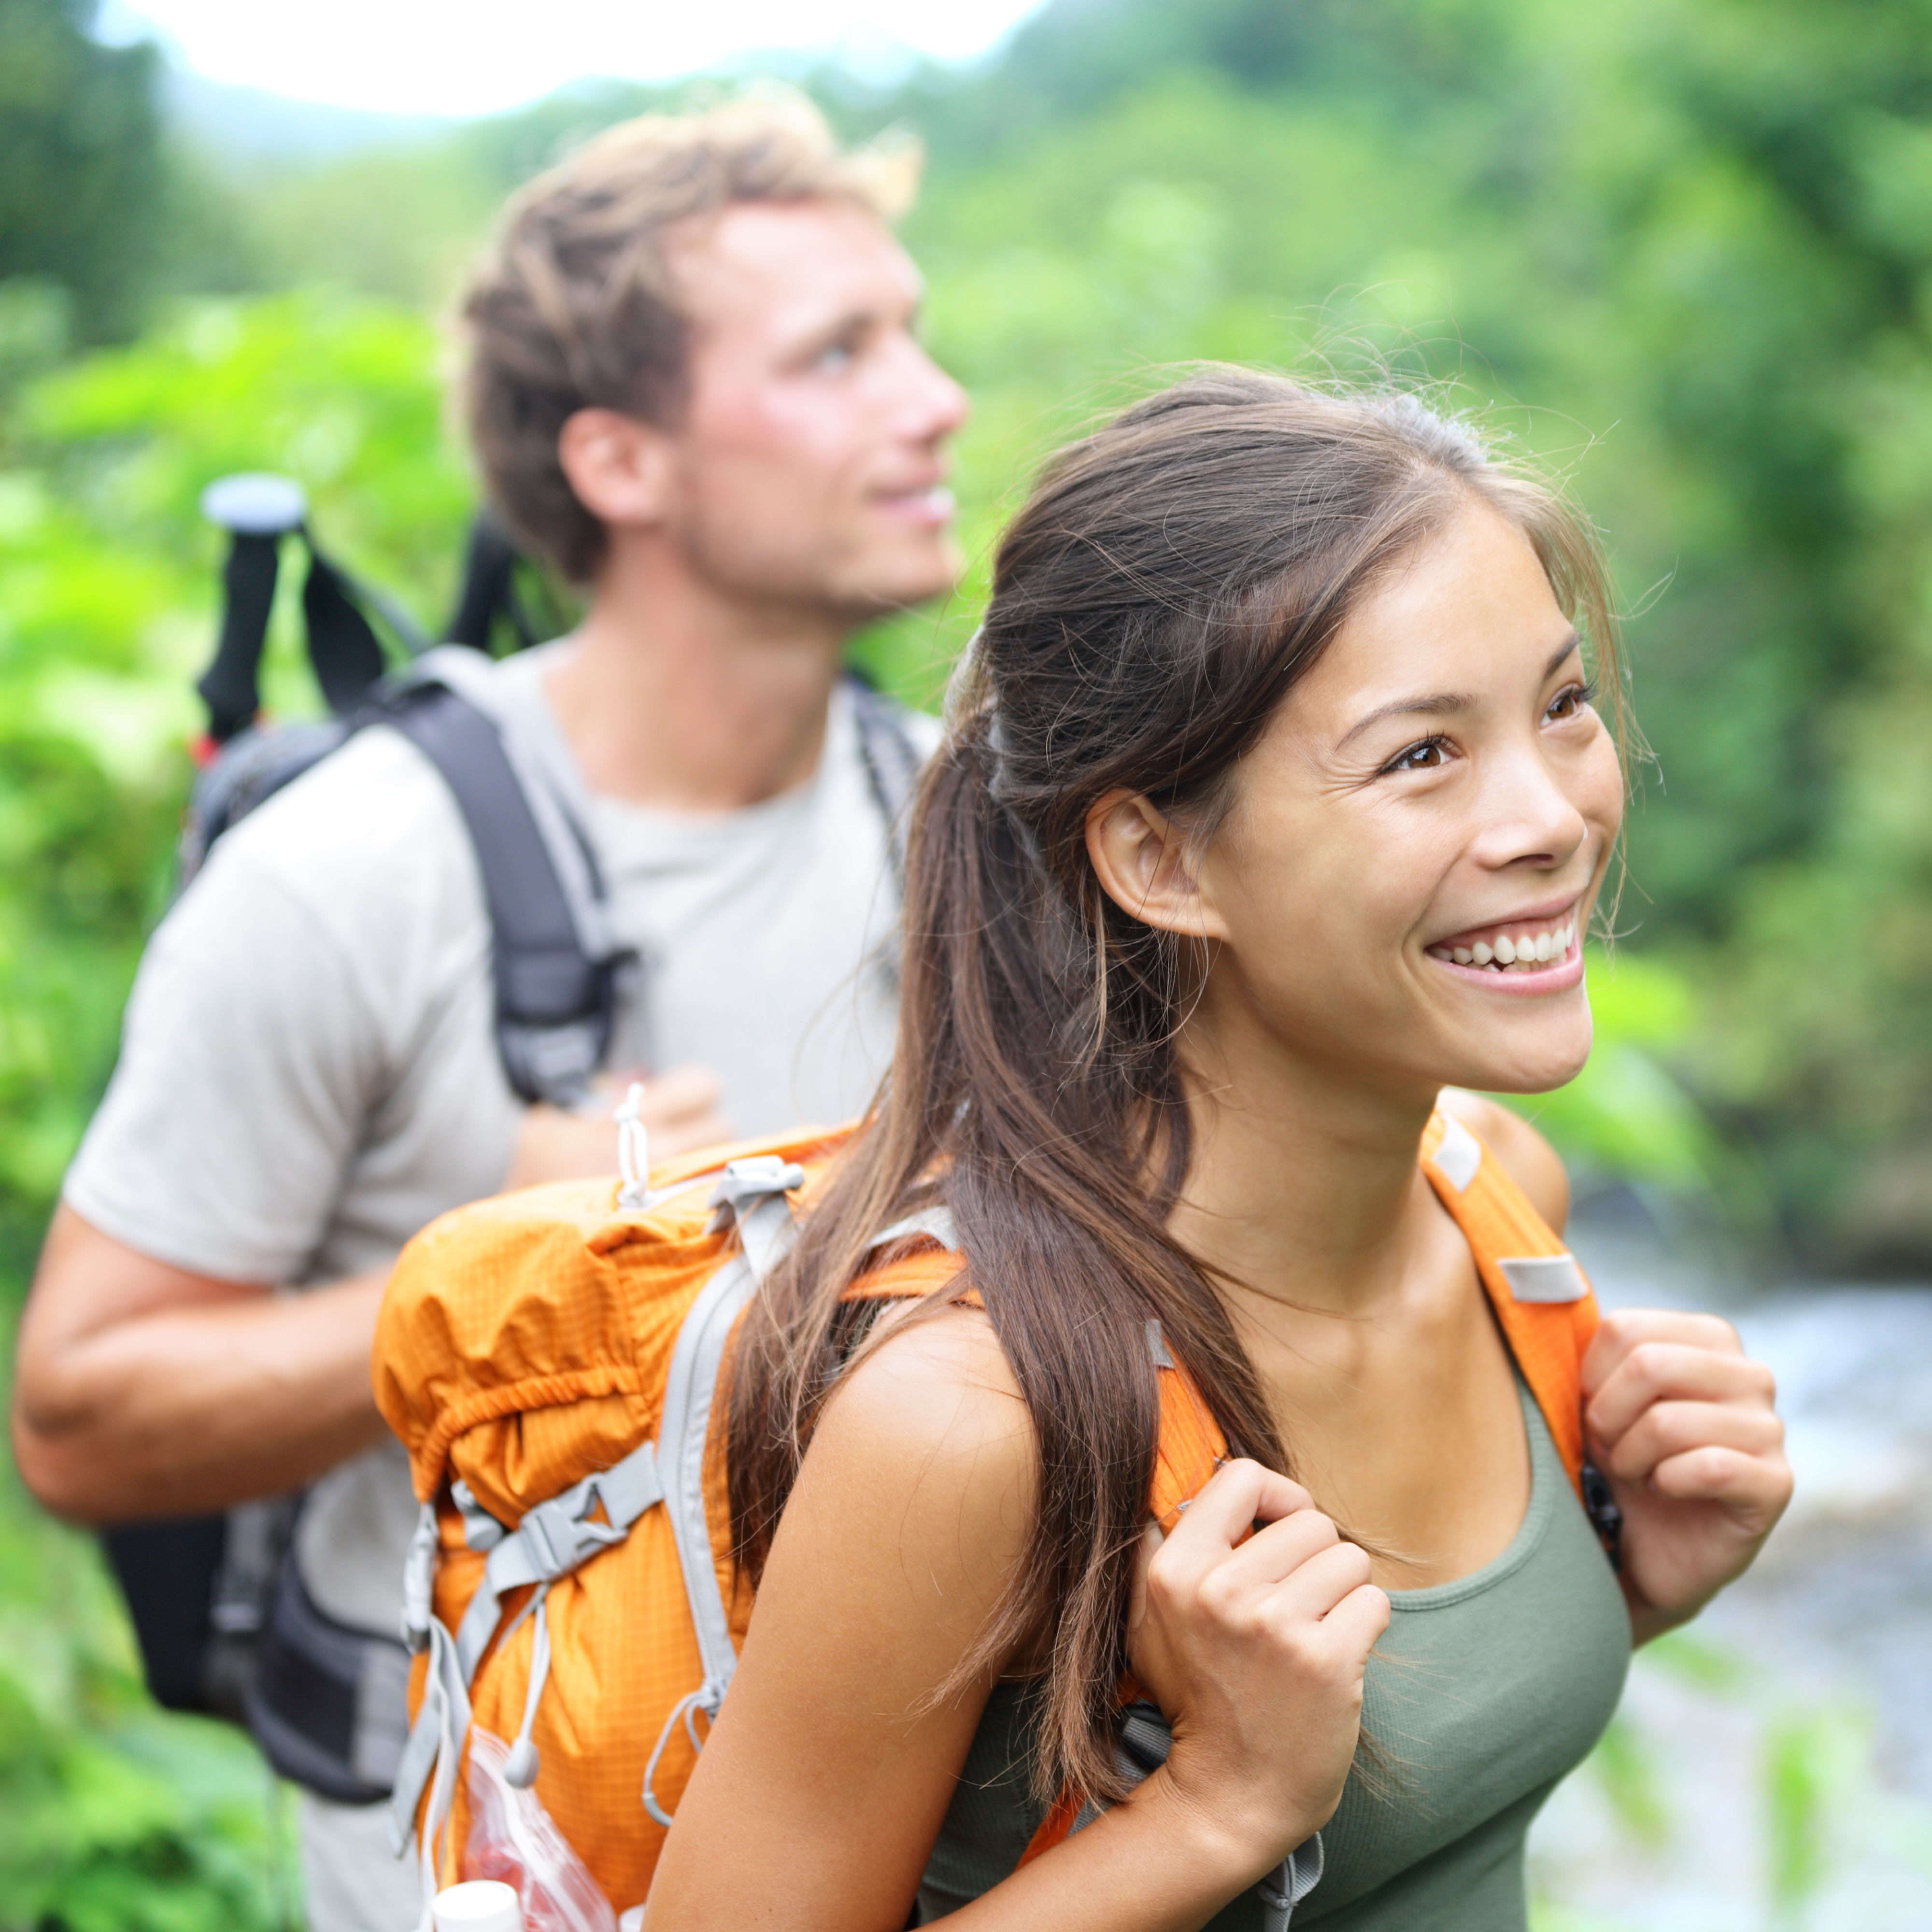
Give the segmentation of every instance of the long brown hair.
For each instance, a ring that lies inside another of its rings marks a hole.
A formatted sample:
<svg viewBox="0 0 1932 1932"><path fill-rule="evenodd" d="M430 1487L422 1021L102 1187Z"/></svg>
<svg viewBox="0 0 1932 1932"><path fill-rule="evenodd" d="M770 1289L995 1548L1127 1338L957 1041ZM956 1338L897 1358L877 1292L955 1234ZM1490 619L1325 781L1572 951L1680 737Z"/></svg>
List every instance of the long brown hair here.
<svg viewBox="0 0 1932 1932"><path fill-rule="evenodd" d="M1238 368L1210 368L1139 404L1057 456L1000 544L990 608L950 698L948 740L922 782L912 830L897 1052L874 1114L745 1325L734 1358L730 1487L738 1560L755 1580L822 1405L862 1341L868 1305L840 1302L878 1231L934 1198L950 1206L977 1289L1028 1404L1038 1449L1037 1512L1024 1560L998 1615L952 1682L960 1684L1022 1648L1046 1660L1036 1785L1108 1798L1120 1794L1108 1731L1136 1545L1144 1522L1159 1420L1147 1322L1193 1374L1230 1443L1279 1470L1289 1458L1252 1367L1208 1274L1166 1227L1192 1154L1176 1046L1190 962L1180 942L1122 911L1100 888L1084 844L1090 808L1116 787L1142 794L1204 842L1228 806L1233 770L1367 588L1472 501L1486 502L1526 533L1614 693L1616 638L1602 561L1588 526L1550 487L1502 467L1467 428L1400 393L1327 394Z"/></svg>

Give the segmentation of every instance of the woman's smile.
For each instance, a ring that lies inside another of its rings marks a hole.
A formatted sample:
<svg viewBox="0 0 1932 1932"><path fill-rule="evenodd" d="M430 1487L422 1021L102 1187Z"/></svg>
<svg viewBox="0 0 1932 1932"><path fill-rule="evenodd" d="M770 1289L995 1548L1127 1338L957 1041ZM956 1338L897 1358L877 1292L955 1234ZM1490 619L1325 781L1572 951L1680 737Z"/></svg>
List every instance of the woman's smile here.
<svg viewBox="0 0 1932 1932"><path fill-rule="evenodd" d="M1524 911L1492 922L1468 928L1428 944L1424 950L1431 960L1462 980L1481 985L1487 990L1515 995L1533 995L1568 990L1582 978L1581 898L1574 898L1553 910Z"/></svg>

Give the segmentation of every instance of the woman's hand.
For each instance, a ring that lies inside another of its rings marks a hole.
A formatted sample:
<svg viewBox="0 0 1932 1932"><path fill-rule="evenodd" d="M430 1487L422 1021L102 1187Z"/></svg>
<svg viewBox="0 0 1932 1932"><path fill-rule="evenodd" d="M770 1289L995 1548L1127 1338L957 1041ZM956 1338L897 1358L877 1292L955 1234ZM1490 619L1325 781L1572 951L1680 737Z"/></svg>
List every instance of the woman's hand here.
<svg viewBox="0 0 1932 1932"><path fill-rule="evenodd" d="M1582 1369L1586 1442L1592 1461L1608 1479L1624 1518L1622 1576L1639 1643L1693 1617L1714 1594L1748 1568L1789 1502L1792 1485L1770 1370L1744 1355L1736 1330L1718 1317L1664 1311L1617 1310L1604 1318Z"/></svg>
<svg viewBox="0 0 1932 1932"><path fill-rule="evenodd" d="M1172 1534L1153 1549L1137 1585L1130 1627L1130 1658L1136 1675L1172 1724L1174 1748L1159 1779L1224 1834L1260 1876L1328 1820L1338 1804L1358 1738L1366 1659L1390 1621L1389 1598L1371 1582L1367 1554L1345 1542L1301 1486L1247 1460L1228 1463L1194 1499Z"/></svg>

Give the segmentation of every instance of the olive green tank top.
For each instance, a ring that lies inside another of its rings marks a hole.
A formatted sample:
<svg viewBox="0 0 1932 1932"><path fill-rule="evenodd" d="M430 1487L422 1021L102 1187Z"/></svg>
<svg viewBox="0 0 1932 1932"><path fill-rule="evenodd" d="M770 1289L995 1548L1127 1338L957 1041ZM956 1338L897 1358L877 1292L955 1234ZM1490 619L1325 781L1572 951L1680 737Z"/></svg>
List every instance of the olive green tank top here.
<svg viewBox="0 0 1932 1932"><path fill-rule="evenodd" d="M1630 1630L1622 1592L1572 1489L1536 1403L1519 1382L1533 1464L1531 1499L1520 1531L1500 1556L1469 1576L1430 1588L1391 1594L1392 1624L1370 1660L1363 1721L1373 1751L1359 1755L1336 1814L1324 1829L1324 1876L1293 1915L1294 1932L1527 1932L1524 1844L1529 1824L1552 1789L1591 1749L1616 1710L1628 1664ZM989 1701L922 1882L917 1923L926 1924L968 1903L1010 1874L1045 1812L1029 1796L1028 1767L1037 1713L1023 1685L998 1686ZM1261 1902L1250 1892L1214 1916L1208 1932L1249 1932L1260 1924Z"/></svg>

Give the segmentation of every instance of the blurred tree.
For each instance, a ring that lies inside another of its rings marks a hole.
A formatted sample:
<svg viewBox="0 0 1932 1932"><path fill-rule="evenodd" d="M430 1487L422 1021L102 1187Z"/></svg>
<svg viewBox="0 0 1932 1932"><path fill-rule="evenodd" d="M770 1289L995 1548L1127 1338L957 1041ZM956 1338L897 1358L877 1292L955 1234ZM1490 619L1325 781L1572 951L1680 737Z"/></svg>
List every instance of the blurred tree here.
<svg viewBox="0 0 1932 1932"><path fill-rule="evenodd" d="M71 293L75 331L82 340L113 340L131 334L142 317L142 302L159 265L158 246L167 196L160 122L154 99L155 52L149 45L110 48L89 38L94 0L0 0L0 277L50 277Z"/></svg>

